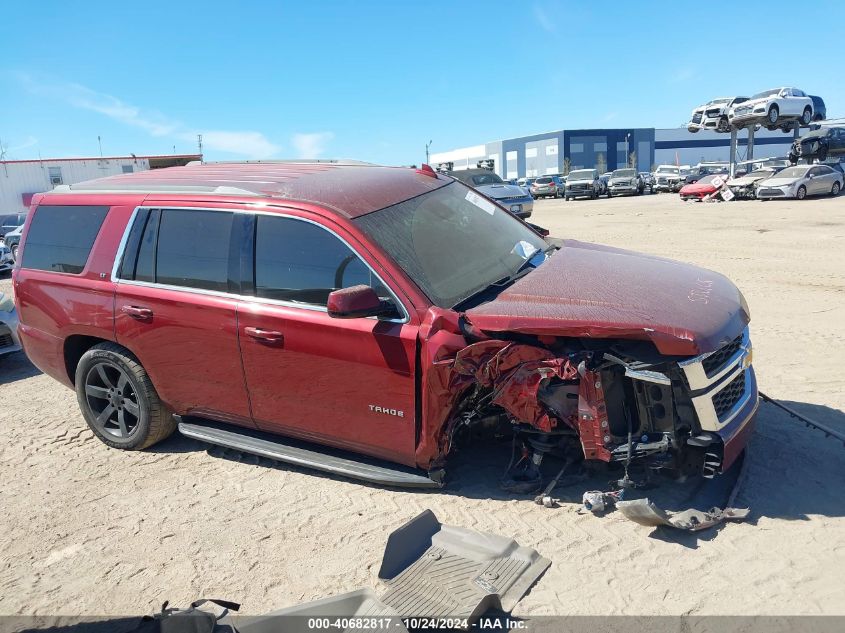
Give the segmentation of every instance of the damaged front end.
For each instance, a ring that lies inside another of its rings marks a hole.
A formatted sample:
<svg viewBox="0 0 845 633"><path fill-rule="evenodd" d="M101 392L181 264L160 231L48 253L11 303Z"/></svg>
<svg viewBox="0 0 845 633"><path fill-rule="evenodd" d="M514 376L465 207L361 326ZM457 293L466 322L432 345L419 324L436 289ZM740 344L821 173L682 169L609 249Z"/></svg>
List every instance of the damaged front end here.
<svg viewBox="0 0 845 633"><path fill-rule="evenodd" d="M633 464L679 476L699 474L709 478L729 468L748 440L758 402L756 381L751 364L751 346L747 329L713 351L695 356L673 356L662 353L648 340L584 338L479 331L464 316L435 308L424 329L423 353L432 354L422 385L423 425L417 454L419 463L431 471L441 471L458 435L470 429L490 429L500 435L511 432L520 458L509 467L509 484L512 490L533 491L541 482L540 465L545 456L552 453L571 461L584 459L586 465Z"/></svg>

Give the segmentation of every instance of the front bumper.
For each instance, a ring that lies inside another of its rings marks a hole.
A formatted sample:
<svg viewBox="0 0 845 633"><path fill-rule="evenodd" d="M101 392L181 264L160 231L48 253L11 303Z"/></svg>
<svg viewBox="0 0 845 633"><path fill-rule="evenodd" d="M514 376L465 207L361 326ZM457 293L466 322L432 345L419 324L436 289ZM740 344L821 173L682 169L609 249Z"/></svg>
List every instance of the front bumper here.
<svg viewBox="0 0 845 633"><path fill-rule="evenodd" d="M566 196L571 198L584 197L592 197L599 193L592 188L585 188L571 189L567 188L565 192Z"/></svg>
<svg viewBox="0 0 845 633"><path fill-rule="evenodd" d="M13 311L12 313L0 312L0 356L17 352L22 350L17 331L17 314Z"/></svg>
<svg viewBox="0 0 845 633"><path fill-rule="evenodd" d="M756 196L759 199L779 199L794 198L795 196L792 186L782 186L780 187L761 187L757 189Z"/></svg>
<svg viewBox="0 0 845 633"><path fill-rule="evenodd" d="M722 448L721 471L727 470L745 446L750 436L759 402L759 393L754 371L751 365L752 349L748 327L741 335L717 351L679 362L690 391L690 398L702 432L712 437Z"/></svg>
<svg viewBox="0 0 845 633"><path fill-rule="evenodd" d="M532 196L535 198L542 196L557 196L558 192L556 188L542 188L540 189L532 189L531 192Z"/></svg>
<svg viewBox="0 0 845 633"><path fill-rule="evenodd" d="M609 190L612 195L623 194L634 194L639 192L639 187L635 185L630 184L622 185L618 185L610 184Z"/></svg>

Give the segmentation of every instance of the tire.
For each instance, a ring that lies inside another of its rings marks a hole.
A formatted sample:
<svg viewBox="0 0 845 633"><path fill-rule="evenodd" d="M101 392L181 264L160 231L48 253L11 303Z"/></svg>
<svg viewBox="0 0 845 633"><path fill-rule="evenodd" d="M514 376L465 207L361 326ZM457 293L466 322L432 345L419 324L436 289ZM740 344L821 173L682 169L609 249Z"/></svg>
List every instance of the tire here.
<svg viewBox="0 0 845 633"><path fill-rule="evenodd" d="M805 199L807 194L805 185L800 185L796 193L796 198L799 200L803 200Z"/></svg>
<svg viewBox="0 0 845 633"><path fill-rule="evenodd" d="M776 104L771 105L767 114L767 121L770 126L774 126L777 124L779 117L779 109Z"/></svg>
<svg viewBox="0 0 845 633"><path fill-rule="evenodd" d="M565 196L565 200L566 202L570 201L570 197L569 196Z"/></svg>
<svg viewBox="0 0 845 633"><path fill-rule="evenodd" d="M831 193L830 195L834 197L838 195L840 191L841 187L839 183L840 182L834 182L833 187L832 185Z"/></svg>
<svg viewBox="0 0 845 633"><path fill-rule="evenodd" d="M812 109L808 105L804 110L801 117L801 124L806 126L812 122Z"/></svg>
<svg viewBox="0 0 845 633"><path fill-rule="evenodd" d="M730 124L726 116L722 116L717 124L716 131L724 133L730 131Z"/></svg>
<svg viewBox="0 0 845 633"><path fill-rule="evenodd" d="M75 373L75 382L78 403L88 425L97 437L108 446L125 450L143 450L166 438L174 432L176 425L169 410L161 401L147 373L134 355L124 348L114 343L101 343L92 347L82 355Z"/></svg>
<svg viewBox="0 0 845 633"><path fill-rule="evenodd" d="M14 244L10 249L12 257L15 262L17 262L17 255L19 246L18 244Z"/></svg>
<svg viewBox="0 0 845 633"><path fill-rule="evenodd" d="M797 164L799 160L799 156L796 154L792 152L790 152L788 156L789 161L794 165L796 165Z"/></svg>
<svg viewBox="0 0 845 633"><path fill-rule="evenodd" d="M820 144L818 150L817 158L819 162L823 162L827 159L828 155L828 146L825 144Z"/></svg>

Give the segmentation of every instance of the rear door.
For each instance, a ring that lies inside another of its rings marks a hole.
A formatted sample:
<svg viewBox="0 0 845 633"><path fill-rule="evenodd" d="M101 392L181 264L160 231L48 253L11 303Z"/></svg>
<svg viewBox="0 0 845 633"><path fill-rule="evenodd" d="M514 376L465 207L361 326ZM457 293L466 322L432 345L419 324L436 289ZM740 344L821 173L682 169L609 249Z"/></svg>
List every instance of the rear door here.
<svg viewBox="0 0 845 633"><path fill-rule="evenodd" d="M313 221L294 217L258 214L255 219L254 284L251 297L244 297L237 310L243 363L254 419L258 428L344 448L410 465L415 464L415 363L417 326L410 323L407 311L362 256L351 245L352 239ZM396 303L399 313L395 319L334 319L327 315L326 302L330 290L360 284L373 286L381 296Z"/></svg>
<svg viewBox="0 0 845 633"><path fill-rule="evenodd" d="M149 374L161 398L178 413L196 415L253 427L242 372L238 343L236 310L238 286L234 286L232 266L239 266L239 259L229 255L233 247L238 254L242 237L236 213L218 210L162 208L136 210L134 224L126 239L123 259L116 270L115 329L117 341L135 353Z"/></svg>

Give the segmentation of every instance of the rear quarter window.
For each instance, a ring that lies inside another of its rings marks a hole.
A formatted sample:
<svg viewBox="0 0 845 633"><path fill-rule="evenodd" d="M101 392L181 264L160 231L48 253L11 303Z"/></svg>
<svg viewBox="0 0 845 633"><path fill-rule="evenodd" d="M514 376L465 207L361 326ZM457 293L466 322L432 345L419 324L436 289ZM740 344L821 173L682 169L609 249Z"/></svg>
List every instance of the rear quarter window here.
<svg viewBox="0 0 845 633"><path fill-rule="evenodd" d="M84 269L93 245L109 209L107 206L53 206L41 205L36 210L28 230L21 266L29 269L78 274Z"/></svg>

